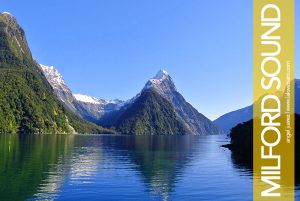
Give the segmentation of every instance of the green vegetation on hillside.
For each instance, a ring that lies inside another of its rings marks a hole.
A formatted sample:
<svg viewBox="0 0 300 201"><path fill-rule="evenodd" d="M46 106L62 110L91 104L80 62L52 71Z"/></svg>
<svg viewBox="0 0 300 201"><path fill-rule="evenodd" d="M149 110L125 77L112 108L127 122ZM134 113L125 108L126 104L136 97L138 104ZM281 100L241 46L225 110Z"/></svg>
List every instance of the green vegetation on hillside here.
<svg viewBox="0 0 300 201"><path fill-rule="evenodd" d="M182 135L188 132L186 128L177 116L172 105L165 99L158 94L153 90L149 89L142 92L142 93L132 105L121 115L116 123L117 130L123 133L128 134L154 134L169 135L178 134Z"/></svg>
<svg viewBox="0 0 300 201"><path fill-rule="evenodd" d="M55 96L51 87L43 75L35 61L32 58L31 53L27 45L25 34L21 27L17 23L14 17L1 14L0 17L0 133L72 133L76 132L81 133L95 133L112 132L96 125L85 121L67 111Z"/></svg>

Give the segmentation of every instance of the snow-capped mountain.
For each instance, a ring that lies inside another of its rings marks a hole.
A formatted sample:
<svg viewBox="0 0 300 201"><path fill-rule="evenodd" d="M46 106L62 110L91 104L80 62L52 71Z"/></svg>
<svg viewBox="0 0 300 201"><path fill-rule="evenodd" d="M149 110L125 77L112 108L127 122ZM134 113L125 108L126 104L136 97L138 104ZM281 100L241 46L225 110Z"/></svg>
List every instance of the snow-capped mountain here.
<svg viewBox="0 0 300 201"><path fill-rule="evenodd" d="M101 104L100 100L94 97L89 96L80 94L74 94L74 96L76 99L77 100L81 102L95 104Z"/></svg>
<svg viewBox="0 0 300 201"><path fill-rule="evenodd" d="M110 100L106 99L100 99L93 97L85 95L79 94L73 94L73 95L77 101L83 102L86 103L97 104L104 105L111 104L115 104L119 106L123 106L121 105L125 102L117 99Z"/></svg>
<svg viewBox="0 0 300 201"><path fill-rule="evenodd" d="M224 132L211 121L203 115L196 110L193 106L186 102L183 96L178 92L174 83L170 75L164 70L160 70L155 76L147 81L143 89L136 96L129 100L125 102L123 106L118 110L103 116L99 121L101 125L118 127L120 122L124 123L129 128L138 128L137 124L134 120L136 116L141 116L145 117L143 112L140 111L146 108L144 104L140 104L140 110L135 106L146 100L151 100L151 98L143 97L147 94L153 94L152 92L148 93L149 91L153 91L160 96L166 101L166 104L171 104L174 110L176 117L180 122L186 129L185 134L205 135L206 134L220 134ZM155 121L157 113L156 108L153 108L152 113L153 117L153 121ZM145 125L145 130L149 130L147 127L154 122L148 122L147 126ZM166 118L170 121L175 119ZM154 102L158 99L153 99ZM147 104L150 105L149 101Z"/></svg>
<svg viewBox="0 0 300 201"><path fill-rule="evenodd" d="M53 66L49 67L41 64L41 68L45 76L51 85L58 98L71 110L86 120L108 126L113 126L122 116L136 101L139 101L141 95L145 91L151 89L161 96L173 106L177 117L187 129L188 133L197 134L219 134L223 131L202 114L198 112L195 108L185 101L184 97L178 92L170 75L165 70L161 70L152 78L148 80L141 92L131 99L127 101L99 99L94 97L80 94L73 94L65 82L62 76Z"/></svg>
<svg viewBox="0 0 300 201"><path fill-rule="evenodd" d="M168 71L162 70L160 70L154 77L147 82L144 88L145 89L153 88L160 94L164 96L165 96L177 90L174 83L172 79L167 72Z"/></svg>
<svg viewBox="0 0 300 201"><path fill-rule="evenodd" d="M74 112L76 112L75 101L75 99L71 91L67 85L66 84L63 77L62 76L53 66L48 66L40 64L40 66L46 78L52 87L56 95L64 104L67 108Z"/></svg>
<svg viewBox="0 0 300 201"><path fill-rule="evenodd" d="M174 107L176 113L181 120L184 124L192 133L197 134L219 134L224 132L205 116L197 111L192 105L187 102L182 95L178 92L174 83L170 75L164 70L160 70L154 77L147 82L143 90L146 90L150 88L154 89L155 91L170 102Z"/></svg>
<svg viewBox="0 0 300 201"><path fill-rule="evenodd" d="M85 95L78 94L74 94L74 96L76 100L76 107L79 114L84 118L89 121L91 121L95 123L99 123L99 121L103 115L113 112L120 109L123 105L124 103L125 102L117 99L113 100L100 99L93 97Z"/></svg>
<svg viewBox="0 0 300 201"><path fill-rule="evenodd" d="M124 101L118 100L114 100L100 99L93 97L85 95L77 94L73 94L72 92L65 82L61 74L52 66L47 66L40 64L40 66L46 78L52 87L56 95L63 104L70 110L79 116L89 121L96 122L105 114L119 109L124 103Z"/></svg>

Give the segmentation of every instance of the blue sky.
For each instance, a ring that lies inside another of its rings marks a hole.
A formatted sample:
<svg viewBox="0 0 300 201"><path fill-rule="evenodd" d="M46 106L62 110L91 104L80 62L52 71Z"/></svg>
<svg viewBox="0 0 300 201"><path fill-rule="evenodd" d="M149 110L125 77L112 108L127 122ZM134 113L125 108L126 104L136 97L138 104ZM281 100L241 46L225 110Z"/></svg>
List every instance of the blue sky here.
<svg viewBox="0 0 300 201"><path fill-rule="evenodd" d="M0 0L0 10L10 12L17 17L19 22L26 32L28 41L34 57L41 63L47 65L54 65L64 77L73 92L85 94L101 98L110 98L129 99L139 92L150 77L154 76L159 69L166 69L175 81L177 88L192 105L212 120L225 113L251 104L252 100L252 0L209 0L205 1L195 0L153 0L149 1L131 0L82 0L72 1L50 0L46 1L34 0L23 1L17 0ZM296 70L296 77L300 78L300 71ZM299 1L295 9L299 12ZM298 39L295 47L300 47ZM295 58L300 58L298 50ZM295 33L299 36L299 27ZM296 20L300 19L297 11Z"/></svg>

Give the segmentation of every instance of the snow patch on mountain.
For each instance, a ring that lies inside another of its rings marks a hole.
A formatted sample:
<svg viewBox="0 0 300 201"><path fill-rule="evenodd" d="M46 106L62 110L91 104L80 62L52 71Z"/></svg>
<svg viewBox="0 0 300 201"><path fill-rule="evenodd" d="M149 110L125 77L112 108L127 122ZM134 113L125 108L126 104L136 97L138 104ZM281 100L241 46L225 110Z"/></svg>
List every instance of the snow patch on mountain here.
<svg viewBox="0 0 300 201"><path fill-rule="evenodd" d="M160 85L161 83L170 77L168 73L166 73L168 72L164 70L160 70L153 78L148 81L145 87L146 89L151 88L151 87Z"/></svg>
<svg viewBox="0 0 300 201"><path fill-rule="evenodd" d="M62 76L53 66L48 66L41 64L40 63L40 67L43 73L48 81L52 87L54 91L54 92L61 102L63 102L67 108L69 108L71 111L76 112L76 108L74 104L75 99L72 93L72 92L66 84L63 77Z"/></svg>
<svg viewBox="0 0 300 201"><path fill-rule="evenodd" d="M13 18L15 17L9 12L7 12L5 11L0 14L5 15L10 17Z"/></svg>
<svg viewBox="0 0 300 201"><path fill-rule="evenodd" d="M69 87L66 84L62 75L52 66L48 66L40 64L40 67L44 74L46 78L52 87L56 95L59 99L67 107L76 114L89 121L95 122L96 123L104 114L112 112L121 108L126 102L116 99L112 100L102 99L80 94L73 94Z"/></svg>
<svg viewBox="0 0 300 201"><path fill-rule="evenodd" d="M124 101L116 99L111 100L105 99L99 99L91 96L79 94L73 94L76 100L82 102L94 104L100 104L104 105L111 104L118 104L122 105L124 102Z"/></svg>
<svg viewBox="0 0 300 201"><path fill-rule="evenodd" d="M143 90L145 90L151 88L152 88L160 94L166 98L167 95L176 91L178 91L177 90L173 81L171 77L168 73L168 72L164 70L160 70L153 78L149 79L145 86Z"/></svg>
<svg viewBox="0 0 300 201"><path fill-rule="evenodd" d="M96 98L90 96L79 94L73 94L77 101L79 101L89 103L96 104L100 104L99 100Z"/></svg>
<svg viewBox="0 0 300 201"><path fill-rule="evenodd" d="M166 78L168 77L166 76L169 76L168 72L165 70L162 69L160 70L159 71L153 78L154 79L162 80Z"/></svg>
<svg viewBox="0 0 300 201"><path fill-rule="evenodd" d="M13 16L11 13L4 11L6 12L2 12L1 14Z"/></svg>
<svg viewBox="0 0 300 201"><path fill-rule="evenodd" d="M53 67L55 66L48 66L41 64L40 65L40 66L42 69L48 81L49 81L53 88L58 88L63 86L64 85L66 86L64 79L60 73Z"/></svg>

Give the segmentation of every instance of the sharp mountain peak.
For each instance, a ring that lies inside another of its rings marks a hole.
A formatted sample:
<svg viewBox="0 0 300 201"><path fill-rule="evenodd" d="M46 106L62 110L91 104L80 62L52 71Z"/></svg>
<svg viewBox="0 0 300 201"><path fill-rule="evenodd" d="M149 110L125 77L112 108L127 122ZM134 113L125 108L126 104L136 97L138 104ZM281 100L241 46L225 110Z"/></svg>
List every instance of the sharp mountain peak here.
<svg viewBox="0 0 300 201"><path fill-rule="evenodd" d="M168 72L166 70L160 69L157 73L152 79L163 79L169 76Z"/></svg>
<svg viewBox="0 0 300 201"><path fill-rule="evenodd" d="M2 14L0 15L3 15L8 17L15 18L10 12L5 11L0 13Z"/></svg>
<svg viewBox="0 0 300 201"><path fill-rule="evenodd" d="M151 88L155 90L160 94L162 95L169 91L177 91L174 83L171 77L167 71L160 69L154 77L148 80L143 90L145 90Z"/></svg>

